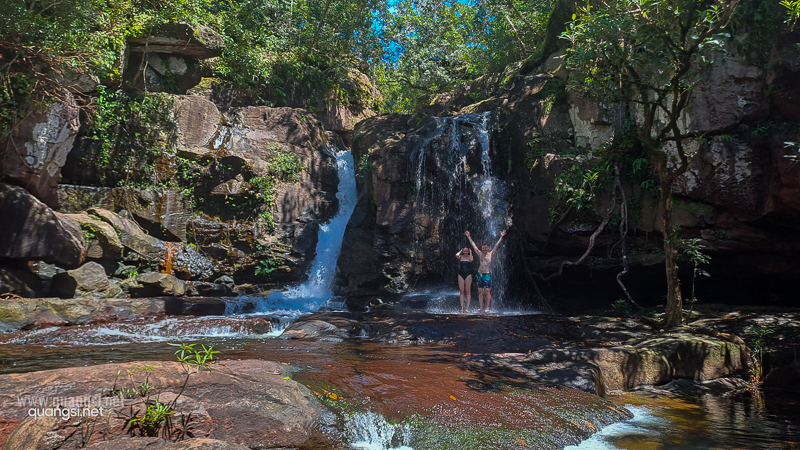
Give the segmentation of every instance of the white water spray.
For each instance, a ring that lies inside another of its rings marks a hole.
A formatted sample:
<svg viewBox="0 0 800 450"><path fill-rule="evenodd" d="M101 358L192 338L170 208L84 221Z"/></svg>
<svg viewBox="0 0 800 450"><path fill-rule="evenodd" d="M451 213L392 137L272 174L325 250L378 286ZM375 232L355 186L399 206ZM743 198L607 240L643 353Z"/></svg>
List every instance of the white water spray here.
<svg viewBox="0 0 800 450"><path fill-rule="evenodd" d="M316 249L316 255L309 272L309 279L300 286L293 287L281 292L277 292L259 300L256 311L264 312L276 309L307 310L315 310L332 297L331 287L334 278L338 258L340 254L344 233L348 222L357 202L357 196L354 172L354 161L350 150L345 150L336 154L336 162L338 170L339 182L337 197L339 201L339 209L337 213L328 223L320 225L318 241Z"/></svg>
<svg viewBox="0 0 800 450"><path fill-rule="evenodd" d="M409 445L411 438L412 430L409 425L393 424L388 423L384 417L374 412L364 412L355 414L347 419L346 427L351 448L361 450L414 450Z"/></svg>
<svg viewBox="0 0 800 450"><path fill-rule="evenodd" d="M492 172L493 160L491 141L492 127L492 113L486 112L434 119L436 127L425 136L420 136L415 143L415 149L410 153L409 168L414 178L415 194L415 244L411 256L416 264L427 264L429 272L438 272L449 275L455 284L457 265L453 264L449 256L468 244L463 233L469 229L476 244L493 246L500 237L501 231L508 228L510 219L505 183ZM502 304L507 285L507 268L501 263L496 263L493 272L493 304L496 308ZM496 261L503 261L505 249L501 246Z"/></svg>

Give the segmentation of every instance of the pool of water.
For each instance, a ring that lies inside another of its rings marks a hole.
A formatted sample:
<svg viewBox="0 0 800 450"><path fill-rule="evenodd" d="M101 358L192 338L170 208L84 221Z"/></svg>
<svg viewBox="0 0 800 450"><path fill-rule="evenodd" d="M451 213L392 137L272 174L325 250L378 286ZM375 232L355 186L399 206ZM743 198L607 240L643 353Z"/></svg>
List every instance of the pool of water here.
<svg viewBox="0 0 800 450"><path fill-rule="evenodd" d="M259 359L281 361L294 369L294 379L315 389L336 390L359 415L347 417L343 430L359 430L346 437L351 448L390 449L462 448L467 443L471 449L520 448L617 449L639 450L760 449L800 449L800 399L787 395L757 395L746 392L738 395L683 398L659 398L632 393L612 395L600 402L589 394L547 385L537 385L491 373L483 373L464 363L467 354L457 346L416 345L412 346L385 345L364 340L340 342L315 342L276 339L291 317L252 314L236 316L170 319L154 322L55 328L0 334L0 373L19 373L49 369L146 360L174 360L174 349L167 342L200 342L220 350L221 359ZM565 430L563 439L542 430ZM631 419L622 421L625 409L634 414Z"/></svg>
<svg viewBox="0 0 800 450"><path fill-rule="evenodd" d="M632 393L613 395L608 398L625 407L635 415L632 419L608 426L581 444L566 448L572 450L739 450L800 449L800 396L783 393L765 393L747 391L727 396L707 395L700 397L672 398L659 398L645 397Z"/></svg>

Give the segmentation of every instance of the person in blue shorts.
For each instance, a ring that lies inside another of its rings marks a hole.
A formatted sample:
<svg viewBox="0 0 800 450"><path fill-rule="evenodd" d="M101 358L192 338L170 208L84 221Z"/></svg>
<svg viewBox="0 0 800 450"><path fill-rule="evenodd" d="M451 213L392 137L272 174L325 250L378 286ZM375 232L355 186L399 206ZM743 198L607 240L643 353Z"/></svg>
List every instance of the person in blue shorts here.
<svg viewBox="0 0 800 450"><path fill-rule="evenodd" d="M506 234L506 230L503 230L499 239L490 252L488 245L483 245L480 250L471 238L469 231L464 232L472 247L478 255L480 262L478 272L476 276L476 284L478 288L479 306L479 311L484 312L489 312L491 304L491 271L493 258L503 238ZM484 310L484 297L486 300L486 306Z"/></svg>

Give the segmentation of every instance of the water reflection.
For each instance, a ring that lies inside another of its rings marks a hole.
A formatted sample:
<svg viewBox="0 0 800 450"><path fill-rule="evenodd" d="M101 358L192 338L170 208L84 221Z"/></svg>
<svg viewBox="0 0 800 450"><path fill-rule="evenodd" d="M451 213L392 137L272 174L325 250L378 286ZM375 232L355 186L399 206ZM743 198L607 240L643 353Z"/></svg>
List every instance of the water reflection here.
<svg viewBox="0 0 800 450"><path fill-rule="evenodd" d="M748 392L737 395L725 396L707 395L699 398L661 399L642 397L635 394L612 396L611 400L626 407L634 414L634 418L626 422L611 425L579 445L566 448L570 450L610 450L614 449L637 450L743 450L800 449L800 408L800 397L795 395L777 394L756 395Z"/></svg>

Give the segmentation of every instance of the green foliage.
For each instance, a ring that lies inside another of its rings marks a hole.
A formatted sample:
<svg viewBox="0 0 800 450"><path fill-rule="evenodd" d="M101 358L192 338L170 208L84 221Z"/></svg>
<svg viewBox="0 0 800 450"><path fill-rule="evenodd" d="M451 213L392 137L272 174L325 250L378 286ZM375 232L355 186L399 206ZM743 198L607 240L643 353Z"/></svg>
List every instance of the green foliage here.
<svg viewBox="0 0 800 450"><path fill-rule="evenodd" d="M797 23L800 18L800 0L783 0L779 3L786 8L786 12L787 16L785 22L791 31L793 31Z"/></svg>
<svg viewBox="0 0 800 450"><path fill-rule="evenodd" d="M599 187L606 181L609 170L608 164L598 167L586 169L582 169L578 164L573 164L569 170L561 173L557 176L555 184L555 190L558 200L577 212L592 209L592 204Z"/></svg>
<svg viewBox="0 0 800 450"><path fill-rule="evenodd" d="M149 365L137 366L125 370L127 383L118 387L119 377L123 374L123 370L118 370L115 377L114 385L111 390L111 394L117 396L128 399L139 397L147 397L153 387L149 381L151 376L154 372L153 366ZM140 383L135 381L134 378L138 372L144 372L146 378Z"/></svg>
<svg viewBox="0 0 800 450"><path fill-rule="evenodd" d="M260 176L251 178L249 182L250 186L250 191L254 197L261 201L268 207L274 206L274 195L273 191L275 184L273 178Z"/></svg>
<svg viewBox="0 0 800 450"><path fill-rule="evenodd" d="M87 137L97 142L99 147L98 154L83 159L85 163L96 170L102 183L107 186L113 186L131 183L151 185L166 184L169 180L160 179L157 168L159 158L171 150L174 139L174 124L172 116L172 97L163 94L133 95L120 90L110 91L99 85L93 120L87 132Z"/></svg>
<svg viewBox="0 0 800 450"><path fill-rule="evenodd" d="M614 312L620 316L626 317L631 315L634 311L634 307L629 300L625 299L618 299L612 304L612 308Z"/></svg>
<svg viewBox="0 0 800 450"><path fill-rule="evenodd" d="M300 173L305 169L300 158L297 154L291 152L286 150L279 150L276 155L270 158L270 172L274 174L275 178L280 181L289 182L297 182L301 181Z"/></svg>
<svg viewBox="0 0 800 450"><path fill-rule="evenodd" d="M123 371L118 371L111 394L120 396L124 398L142 398L142 404L144 411L138 409L134 411L134 406L131 406L131 414L125 425L129 433L133 435L138 434L145 436L157 436L162 433L165 438L173 434L171 418L175 413L175 406L186 387L190 376L199 372L201 368L209 369L219 351L215 351L212 346L200 345L202 349L197 349L198 343L184 344L170 344L170 346L179 347L175 353L176 359L184 369L185 377L182 387L173 400L168 403L160 402L157 395L153 396L154 387L149 381L155 370L153 366L148 365L135 367L125 370L129 381L128 386L117 387L117 381ZM138 387L133 377L137 371L143 371L146 375L145 379ZM180 431L180 436L185 436L187 430Z"/></svg>
<svg viewBox="0 0 800 450"><path fill-rule="evenodd" d="M425 106L434 95L451 90L455 85L489 73L499 73L508 65L525 57L536 49L544 34L545 25L555 0L538 2L497 0L487 0L476 2L444 2L436 0L401 0L379 15L379 39L386 52L371 74L384 96L384 111L409 112Z"/></svg>
<svg viewBox="0 0 800 450"><path fill-rule="evenodd" d="M157 397L154 400L150 400L146 405L146 409L144 413L141 417L137 415L128 421L128 427L131 429L138 429L143 436L157 436L159 431L164 424L168 422L169 417L176 412L169 406L171 405L160 402Z"/></svg>
<svg viewBox="0 0 800 450"><path fill-rule="evenodd" d="M689 239L683 240L684 249L683 254L693 265L693 272L691 293L691 297L687 301L692 306L697 300L695 293L695 286L697 277L700 276L710 277L710 273L700 268L701 265L705 265L710 263L711 257L703 252L704 247L700 238Z"/></svg>
<svg viewBox="0 0 800 450"><path fill-rule="evenodd" d="M207 347L203 344L199 344L202 349L197 349L198 343L184 344L175 344L169 343L168 345L179 348L174 353L178 362L183 366L187 374L187 380L189 374L197 373L202 368L208 369L210 365L214 360L214 355L221 353L218 351L214 351L212 346Z"/></svg>
<svg viewBox="0 0 800 450"><path fill-rule="evenodd" d="M763 359L764 353L769 351L769 336L774 330L761 326L751 324L744 328L745 340L753 355L753 359L749 368L750 377L753 384L758 385L762 382L765 375L763 367Z"/></svg>
<svg viewBox="0 0 800 450"><path fill-rule="evenodd" d="M32 101L32 94L35 84L35 80L21 73L6 73L0 72L0 139L16 124L24 117L27 109L30 105Z"/></svg>
<svg viewBox="0 0 800 450"><path fill-rule="evenodd" d="M356 178L360 181L363 181L369 174L372 168L371 153L368 152L361 156L358 162L355 173Z"/></svg>
<svg viewBox="0 0 800 450"><path fill-rule="evenodd" d="M271 259L262 260L257 263L255 270L255 276L265 276L270 274L276 270L280 266L280 262L278 260L270 258Z"/></svg>
<svg viewBox="0 0 800 450"><path fill-rule="evenodd" d="M547 153L546 142L544 138L538 133L534 133L531 140L527 142L528 149L525 155L524 162L526 166L529 170L536 166L538 159Z"/></svg>

